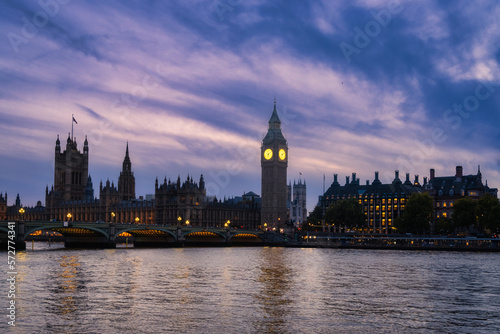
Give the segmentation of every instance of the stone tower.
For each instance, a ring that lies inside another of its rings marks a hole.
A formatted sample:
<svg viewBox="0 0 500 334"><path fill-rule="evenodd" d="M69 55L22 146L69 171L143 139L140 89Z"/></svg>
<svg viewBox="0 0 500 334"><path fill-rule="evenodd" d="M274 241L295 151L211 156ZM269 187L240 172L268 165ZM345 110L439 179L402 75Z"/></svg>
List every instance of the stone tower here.
<svg viewBox="0 0 500 334"><path fill-rule="evenodd" d="M287 142L282 133L281 128L281 123L276 108L276 101L274 101L274 108L269 123L268 131L262 142L261 151L262 184L261 185L262 200L261 213L261 224L263 228L279 230L285 227L287 220L287 183L288 147Z"/></svg>
<svg viewBox="0 0 500 334"><path fill-rule="evenodd" d="M55 149L54 190L54 194L57 199L67 201L83 200L85 196L85 189L87 184L88 174L88 156L89 150L87 138L85 138L83 152L82 154L78 149L76 139L71 139L68 133L68 137L65 151L61 154L61 147L59 137L57 137Z"/></svg>
<svg viewBox="0 0 500 334"><path fill-rule="evenodd" d="M135 198L135 178L131 168L131 163L129 155L128 142L127 143L125 157L122 166L122 170L119 177L118 182L118 191L121 200L129 201Z"/></svg>
<svg viewBox="0 0 500 334"><path fill-rule="evenodd" d="M293 223L295 227L300 227L307 219L306 196L307 196L306 187L306 182L299 179L298 183L294 181L293 188L293 199L290 204L290 219L292 223Z"/></svg>

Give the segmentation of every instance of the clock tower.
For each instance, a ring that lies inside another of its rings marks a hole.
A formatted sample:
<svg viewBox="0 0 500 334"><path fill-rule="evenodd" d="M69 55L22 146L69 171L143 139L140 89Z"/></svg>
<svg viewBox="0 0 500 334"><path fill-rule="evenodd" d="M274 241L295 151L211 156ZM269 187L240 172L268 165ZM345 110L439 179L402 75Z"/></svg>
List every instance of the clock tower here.
<svg viewBox="0 0 500 334"><path fill-rule="evenodd" d="M274 108L269 123L268 131L262 142L261 151L262 184L261 185L262 202L261 211L261 224L264 229L272 229L278 231L286 226L287 218L287 182L288 148L287 142L282 133L281 128L281 123L276 108L276 101L274 101Z"/></svg>

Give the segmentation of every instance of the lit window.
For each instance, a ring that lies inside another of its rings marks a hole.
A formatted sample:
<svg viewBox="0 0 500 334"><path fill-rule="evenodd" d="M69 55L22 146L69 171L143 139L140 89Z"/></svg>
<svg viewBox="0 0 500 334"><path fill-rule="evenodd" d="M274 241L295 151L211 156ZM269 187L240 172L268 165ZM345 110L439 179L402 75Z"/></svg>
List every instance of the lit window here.
<svg viewBox="0 0 500 334"><path fill-rule="evenodd" d="M380 208L377 204L376 209L378 212Z"/></svg>
<svg viewBox="0 0 500 334"><path fill-rule="evenodd" d="M392 199L388 199L388 204L391 204L392 203Z"/></svg>
<svg viewBox="0 0 500 334"><path fill-rule="evenodd" d="M443 202L443 207L446 207L447 205L447 203L445 202Z"/></svg>
<svg viewBox="0 0 500 334"><path fill-rule="evenodd" d="M385 204L386 200L384 199L382 199L382 204Z"/></svg>
<svg viewBox="0 0 500 334"><path fill-rule="evenodd" d="M447 217L447 213L445 211L443 214L443 217L447 218L445 217Z"/></svg>

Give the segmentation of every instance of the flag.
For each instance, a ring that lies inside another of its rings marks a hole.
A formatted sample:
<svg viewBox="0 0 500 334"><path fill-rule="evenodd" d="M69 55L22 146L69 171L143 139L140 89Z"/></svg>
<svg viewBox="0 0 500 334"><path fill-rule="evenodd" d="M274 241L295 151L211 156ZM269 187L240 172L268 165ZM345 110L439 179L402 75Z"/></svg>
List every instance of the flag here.
<svg viewBox="0 0 500 334"><path fill-rule="evenodd" d="M72 116L72 121L76 124L78 124L75 118Z"/></svg>
<svg viewBox="0 0 500 334"><path fill-rule="evenodd" d="M302 175L301 171L300 173L299 171L299 175Z"/></svg>

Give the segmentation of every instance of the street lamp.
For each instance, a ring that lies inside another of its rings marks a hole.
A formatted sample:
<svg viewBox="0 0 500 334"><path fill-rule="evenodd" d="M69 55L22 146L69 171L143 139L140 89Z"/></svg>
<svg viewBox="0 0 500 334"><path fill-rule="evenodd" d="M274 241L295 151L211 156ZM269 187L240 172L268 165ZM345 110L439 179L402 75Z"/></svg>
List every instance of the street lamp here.
<svg viewBox="0 0 500 334"><path fill-rule="evenodd" d="M140 220L139 217L136 217L135 220L136 223L139 223Z"/></svg>
<svg viewBox="0 0 500 334"><path fill-rule="evenodd" d="M178 226L180 226L182 218L180 216L177 218L178 222Z"/></svg>
<svg viewBox="0 0 500 334"><path fill-rule="evenodd" d="M113 212L111 212L112 221L115 221L115 217L117 215Z"/></svg>
<svg viewBox="0 0 500 334"><path fill-rule="evenodd" d="M69 212L66 216L68 219L68 221L71 220L72 216L71 212L70 214Z"/></svg>
<svg viewBox="0 0 500 334"><path fill-rule="evenodd" d="M231 220L227 220L224 226L227 228L229 227L231 222L229 221Z"/></svg>
<svg viewBox="0 0 500 334"><path fill-rule="evenodd" d="M190 223L189 220L186 220L185 224L186 224L188 227Z"/></svg>
<svg viewBox="0 0 500 334"><path fill-rule="evenodd" d="M24 208L20 208L19 211L19 212L21 216L21 220L23 220L23 216L25 212L25 209Z"/></svg>

